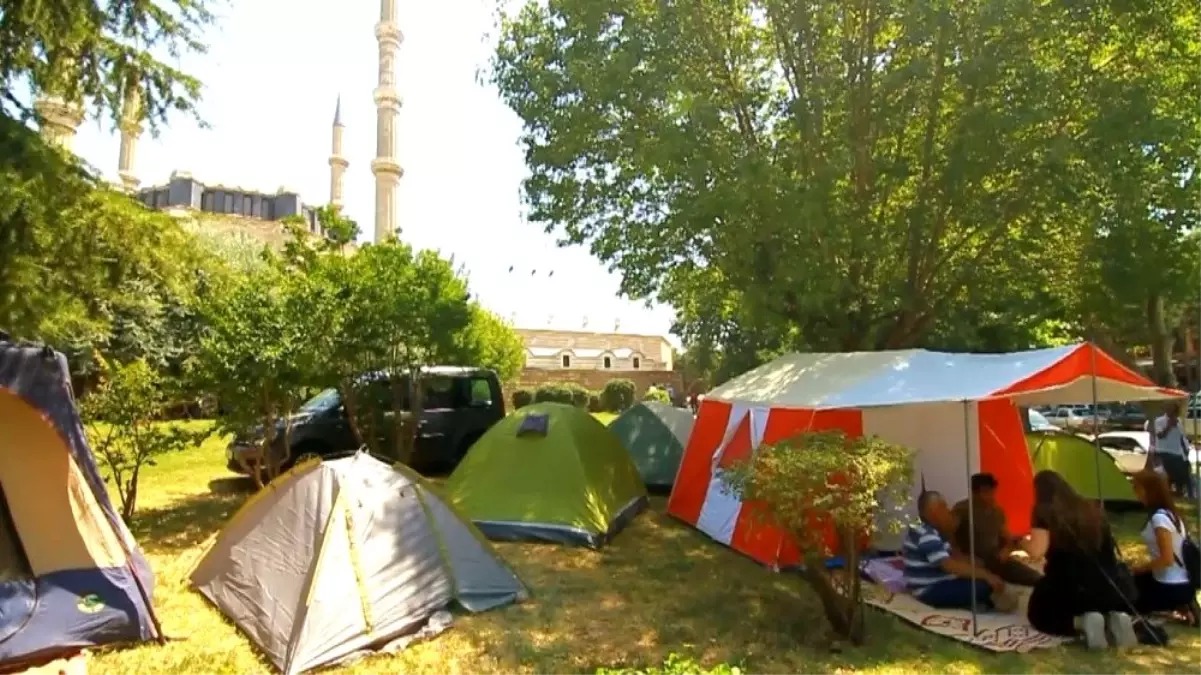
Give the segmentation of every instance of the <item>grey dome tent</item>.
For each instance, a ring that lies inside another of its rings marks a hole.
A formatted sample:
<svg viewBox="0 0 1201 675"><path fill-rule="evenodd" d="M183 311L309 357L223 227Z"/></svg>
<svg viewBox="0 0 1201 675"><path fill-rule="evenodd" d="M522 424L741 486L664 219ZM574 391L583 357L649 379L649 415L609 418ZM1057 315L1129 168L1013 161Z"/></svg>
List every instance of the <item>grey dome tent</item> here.
<svg viewBox="0 0 1201 675"><path fill-rule="evenodd" d="M631 407L610 423L609 429L629 452L647 488L668 489L673 485L696 418L690 412L662 402L646 401Z"/></svg>
<svg viewBox="0 0 1201 675"><path fill-rule="evenodd" d="M468 611L485 611L526 597L526 590L512 571L499 559L479 532L442 501L420 477L404 466L391 466L362 452L346 458L303 463L269 484L234 516L192 573L191 583L241 629L282 672L290 675L331 663L362 650L380 646L419 628L432 614L455 600Z"/></svg>

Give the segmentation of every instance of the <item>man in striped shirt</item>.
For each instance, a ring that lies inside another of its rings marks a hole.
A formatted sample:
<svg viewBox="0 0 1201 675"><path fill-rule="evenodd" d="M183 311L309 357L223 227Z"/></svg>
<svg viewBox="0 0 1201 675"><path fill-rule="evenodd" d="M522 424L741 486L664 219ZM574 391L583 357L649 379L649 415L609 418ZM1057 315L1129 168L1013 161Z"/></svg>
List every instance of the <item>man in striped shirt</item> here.
<svg viewBox="0 0 1201 675"><path fill-rule="evenodd" d="M976 566L964 557L954 555L944 533L949 533L956 522L942 494L932 491L925 491L918 498L919 523L908 528L903 545L904 573L907 586L912 594L924 603L936 608L971 608L973 595L979 608L990 609L994 607L993 597L1004 595L1004 582L994 574Z"/></svg>

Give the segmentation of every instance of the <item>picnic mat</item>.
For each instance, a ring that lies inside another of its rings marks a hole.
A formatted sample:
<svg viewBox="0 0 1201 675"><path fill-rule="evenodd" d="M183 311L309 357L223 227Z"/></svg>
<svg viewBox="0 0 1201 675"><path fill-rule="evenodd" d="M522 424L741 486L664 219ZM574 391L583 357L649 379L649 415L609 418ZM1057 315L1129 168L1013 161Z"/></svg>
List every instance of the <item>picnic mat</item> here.
<svg viewBox="0 0 1201 675"><path fill-rule="evenodd" d="M1032 628L1025 615L1030 592L1028 588L1017 589L1019 596L1019 606L1015 613L977 613L976 630L973 636L971 611L965 610L933 609L906 593L894 593L878 585L865 584L863 590L866 603L897 616L927 631L995 652L1027 652L1041 648L1051 648L1067 643L1069 639L1042 633Z"/></svg>

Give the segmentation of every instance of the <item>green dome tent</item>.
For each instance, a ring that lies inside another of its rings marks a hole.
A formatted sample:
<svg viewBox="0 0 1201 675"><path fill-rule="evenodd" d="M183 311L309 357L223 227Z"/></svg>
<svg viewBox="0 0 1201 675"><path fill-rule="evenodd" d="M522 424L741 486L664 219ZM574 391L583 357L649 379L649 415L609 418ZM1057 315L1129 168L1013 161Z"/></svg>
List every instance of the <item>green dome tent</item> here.
<svg viewBox="0 0 1201 675"><path fill-rule="evenodd" d="M1052 470L1058 473L1082 496L1116 504L1137 502L1131 485L1124 474L1118 469L1112 457L1088 441L1075 435L1058 432L1033 432L1026 435L1033 471ZM1098 475L1101 489L1098 493Z"/></svg>
<svg viewBox="0 0 1201 675"><path fill-rule="evenodd" d="M695 420L690 412L661 402L647 401L630 408L610 423L609 428L631 455L643 480L649 488L670 488L673 484Z"/></svg>
<svg viewBox="0 0 1201 675"><path fill-rule="evenodd" d="M573 406L547 402L523 407L492 427L472 447L446 483L446 497L489 538L504 540L528 540L575 544L597 547L604 545L647 506L646 489L628 453L606 427L584 411Z"/></svg>

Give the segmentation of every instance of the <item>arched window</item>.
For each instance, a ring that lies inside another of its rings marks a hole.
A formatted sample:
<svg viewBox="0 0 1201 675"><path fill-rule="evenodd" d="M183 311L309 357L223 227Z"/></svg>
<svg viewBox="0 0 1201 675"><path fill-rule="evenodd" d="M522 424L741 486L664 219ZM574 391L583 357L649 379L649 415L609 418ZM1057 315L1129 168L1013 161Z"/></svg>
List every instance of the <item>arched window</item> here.
<svg viewBox="0 0 1201 675"><path fill-rule="evenodd" d="M633 369L640 369L641 361L640 357L635 356L632 361L632 365Z"/></svg>
<svg viewBox="0 0 1201 675"><path fill-rule="evenodd" d="M610 369L612 366L611 356L605 356L603 359L603 367L606 369Z"/></svg>
<svg viewBox="0 0 1201 675"><path fill-rule="evenodd" d="M561 358L562 366L564 368L569 368L571 365L571 358L569 354L563 354Z"/></svg>

